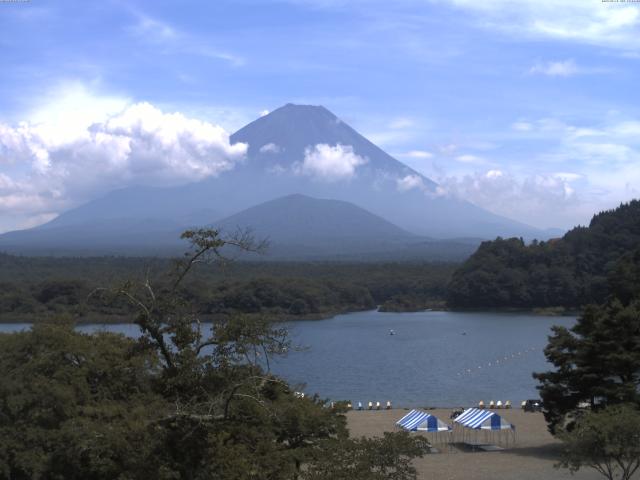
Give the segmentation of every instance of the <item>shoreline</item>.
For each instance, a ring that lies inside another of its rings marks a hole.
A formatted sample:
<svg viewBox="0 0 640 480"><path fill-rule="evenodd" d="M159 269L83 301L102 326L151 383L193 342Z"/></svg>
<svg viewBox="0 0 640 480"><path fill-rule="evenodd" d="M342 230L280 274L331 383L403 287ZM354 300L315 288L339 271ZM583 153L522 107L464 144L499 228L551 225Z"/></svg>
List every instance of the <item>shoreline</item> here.
<svg viewBox="0 0 640 480"><path fill-rule="evenodd" d="M281 316L273 315L279 319L273 321L276 323L306 321L319 321L331 319L337 316L351 314L368 312L405 314L428 312L476 313L515 314L529 315L543 317L576 317L581 315L581 311L567 310L557 313L554 308L550 309L510 309L506 308L498 309L467 309L431 308L415 310L404 310L400 311L386 310L381 310L379 305L377 308L369 309L348 309L322 313L309 314L301 316L285 315ZM73 320L74 324L83 326L90 325L119 325L136 324L127 318L102 319L104 320L83 317ZM31 325L48 321L53 321L55 317L50 317L45 320L34 321L30 321L20 318L4 318L0 315L0 325L17 324ZM212 323L212 320L204 319L202 323ZM237 313L241 315L249 315L247 314Z"/></svg>
<svg viewBox="0 0 640 480"><path fill-rule="evenodd" d="M450 446L445 443L433 443L439 453L428 454L412 462L418 471L418 479L476 480L565 480L574 479L595 480L601 478L598 473L589 469L581 470L572 476L568 470L555 468L561 454L562 444L549 433L542 413L525 412L519 408L493 410L516 427L516 442L507 446L504 450L488 452L466 449L457 444ZM347 425L352 436L369 438L382 436L386 432L400 431L395 425L396 421L403 417L410 409L394 408L390 410L351 410L346 413ZM427 411L451 426L453 421L448 417L455 408L432 408ZM434 435L411 431L409 435L425 435L431 442ZM446 433L438 433L441 442Z"/></svg>

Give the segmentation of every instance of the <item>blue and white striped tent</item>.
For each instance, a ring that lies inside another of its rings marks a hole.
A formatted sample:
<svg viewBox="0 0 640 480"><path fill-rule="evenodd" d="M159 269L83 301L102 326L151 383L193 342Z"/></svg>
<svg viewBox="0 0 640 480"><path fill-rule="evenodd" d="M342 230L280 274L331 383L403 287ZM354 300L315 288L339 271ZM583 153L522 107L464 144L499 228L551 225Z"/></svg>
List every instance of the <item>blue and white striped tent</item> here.
<svg viewBox="0 0 640 480"><path fill-rule="evenodd" d="M483 430L514 430L515 426L507 422L499 415L494 411L475 408L469 408L457 417L455 418L455 422L467 428Z"/></svg>
<svg viewBox="0 0 640 480"><path fill-rule="evenodd" d="M451 427L434 416L428 413L416 409L412 410L406 415L396 422L396 425L408 431L440 432L446 431L450 431Z"/></svg>

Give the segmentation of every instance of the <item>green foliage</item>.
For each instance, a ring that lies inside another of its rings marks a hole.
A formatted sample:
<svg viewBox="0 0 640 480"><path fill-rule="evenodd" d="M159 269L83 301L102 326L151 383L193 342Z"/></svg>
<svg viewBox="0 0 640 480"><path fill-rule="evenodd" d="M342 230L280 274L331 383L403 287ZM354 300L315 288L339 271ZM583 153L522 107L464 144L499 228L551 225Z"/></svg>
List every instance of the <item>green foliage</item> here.
<svg viewBox="0 0 640 480"><path fill-rule="evenodd" d="M556 370L533 374L541 383L539 388L545 407L545 416L553 433L565 420L568 415L574 413L581 402L588 402L592 407L620 403L640 403L640 394L638 390L640 386L640 302L636 301L626 306L616 299L605 305L587 307L575 326L570 329L555 326L544 354Z"/></svg>
<svg viewBox="0 0 640 480"><path fill-rule="evenodd" d="M370 263L280 263L239 262L223 265L218 270L199 263L194 265L181 285L181 294L204 318L241 313L265 315L280 319L321 318L344 312L371 309L384 303L387 311L420 310L441 303L454 265L446 264ZM172 288L159 274L173 268L171 261L164 259L114 258L45 258L15 257L0 254L0 322L41 321L66 312L81 322L121 322L131 318L133 311L130 305L121 298L115 299L95 288L118 284L120 278L129 278L136 282L144 282L146 276L155 278L157 289Z"/></svg>
<svg viewBox="0 0 640 480"><path fill-rule="evenodd" d="M617 269L623 269L628 257L640 243L640 201L636 200L612 210L594 216L588 228L577 227L567 233L563 238L544 242L536 242L526 245L522 239L498 239L492 242L484 242L479 248L454 274L448 288L447 301L450 306L461 308L518 308L557 307L578 308L588 303L602 303L608 295L607 278Z"/></svg>
<svg viewBox="0 0 640 480"><path fill-rule="evenodd" d="M382 480L386 479L401 480L413 480L417 478L416 468L410 463L413 458L422 457L429 452L429 445L424 437L416 436L412 437L406 432L391 433L385 432L383 438L364 438L349 441L331 440L322 443L320 453L315 460L303 474L303 480Z"/></svg>
<svg viewBox="0 0 640 480"><path fill-rule="evenodd" d="M142 460L149 455L157 442L153 428L159 414L167 409L166 401L154 391L153 378L159 364L152 351L137 349L132 341L114 334L101 333L91 336L75 333L69 324L33 326L32 331L0 336L0 477L13 480L28 479L99 479L140 477L144 471Z"/></svg>
<svg viewBox="0 0 640 480"><path fill-rule="evenodd" d="M585 413L578 418L570 430L563 430L559 435L564 444L563 458L559 466L567 468L573 473L584 467L593 468L609 480L617 479L628 480L640 466L640 413L635 405L620 405L607 408L601 411Z"/></svg>
<svg viewBox="0 0 640 480"><path fill-rule="evenodd" d="M424 453L424 441L403 436L386 436L381 440L349 441L342 407L328 408L320 398L298 398L285 382L269 373L269 358L288 349L286 333L261 316L229 315L219 317L207 328L201 327L200 314L182 284L198 262L218 259L218 250L227 243L215 230L197 230L183 235L192 241L193 250L175 266L170 276L157 284L146 276L141 281L129 281L109 293L130 303L142 335L137 341L109 333L78 334L68 322L34 324L33 330L0 336L0 480L117 479L204 480L209 478L272 480L299 478L308 474L320 479L330 464L334 472L351 472L350 478L410 479L416 476L409 460ZM72 289L54 287L48 299L71 295ZM239 248L253 249L250 238L244 237L230 241Z"/></svg>
<svg viewBox="0 0 640 480"><path fill-rule="evenodd" d="M610 274L609 279L610 290L615 297L619 299L624 304L628 304L635 298L640 298L640 248L633 252L629 253L622 257Z"/></svg>

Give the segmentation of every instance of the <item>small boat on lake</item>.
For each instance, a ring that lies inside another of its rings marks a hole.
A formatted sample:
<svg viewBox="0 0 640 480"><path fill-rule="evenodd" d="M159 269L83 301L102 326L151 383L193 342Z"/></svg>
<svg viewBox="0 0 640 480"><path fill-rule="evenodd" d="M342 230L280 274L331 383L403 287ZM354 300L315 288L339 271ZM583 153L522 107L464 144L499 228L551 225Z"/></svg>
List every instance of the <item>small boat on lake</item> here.
<svg viewBox="0 0 640 480"><path fill-rule="evenodd" d="M389 335L395 335L395 331L392 329L389 330Z"/></svg>

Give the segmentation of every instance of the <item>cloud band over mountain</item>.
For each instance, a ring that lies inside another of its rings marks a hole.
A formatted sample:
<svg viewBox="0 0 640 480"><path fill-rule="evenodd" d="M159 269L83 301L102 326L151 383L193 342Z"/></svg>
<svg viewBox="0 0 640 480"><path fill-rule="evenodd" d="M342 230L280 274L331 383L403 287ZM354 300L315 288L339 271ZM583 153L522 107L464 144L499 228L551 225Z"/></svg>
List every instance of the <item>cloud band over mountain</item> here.
<svg viewBox="0 0 640 480"><path fill-rule="evenodd" d="M247 146L241 143L231 144L228 133L220 126L188 117L180 113L166 113L146 102L131 104L120 112L96 123L66 124L64 117L60 123L39 123L23 122L15 126L0 124L0 164L5 172L0 177L0 213L31 215L54 214L58 211L111 189L137 184L168 185L194 181L217 175L230 169L245 157Z"/></svg>

